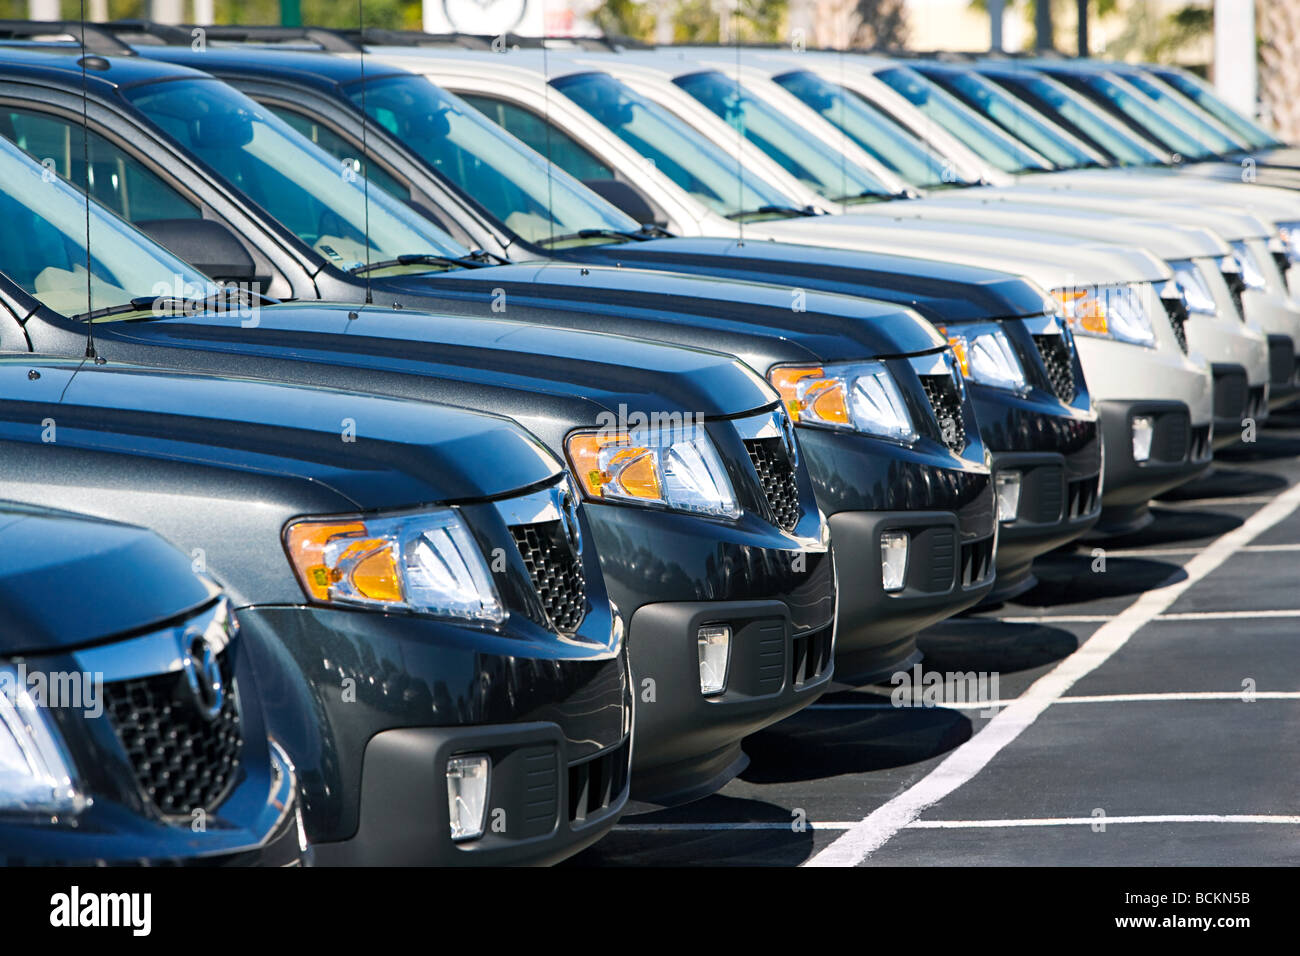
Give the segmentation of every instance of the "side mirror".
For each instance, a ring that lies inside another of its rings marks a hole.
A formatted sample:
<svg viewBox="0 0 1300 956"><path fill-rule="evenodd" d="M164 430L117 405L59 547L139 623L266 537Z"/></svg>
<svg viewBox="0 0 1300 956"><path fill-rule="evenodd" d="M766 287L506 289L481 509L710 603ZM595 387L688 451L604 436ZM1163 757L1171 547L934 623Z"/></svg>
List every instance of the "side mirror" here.
<svg viewBox="0 0 1300 956"><path fill-rule="evenodd" d="M269 284L269 277L257 276L254 259L233 232L220 222L201 219L168 219L135 223L139 229L178 257L213 279L222 282L245 283L260 282L263 287Z"/></svg>
<svg viewBox="0 0 1300 956"><path fill-rule="evenodd" d="M602 179L584 181L584 185L641 224L653 224L666 227L667 223L656 220L655 212L647 200L636 190L628 184L619 180Z"/></svg>

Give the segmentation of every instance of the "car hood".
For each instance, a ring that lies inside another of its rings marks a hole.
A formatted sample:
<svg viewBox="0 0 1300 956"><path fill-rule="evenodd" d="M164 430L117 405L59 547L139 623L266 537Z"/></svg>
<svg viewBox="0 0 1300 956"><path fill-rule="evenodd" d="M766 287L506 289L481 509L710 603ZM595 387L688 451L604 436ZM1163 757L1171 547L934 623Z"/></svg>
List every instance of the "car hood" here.
<svg viewBox="0 0 1300 956"><path fill-rule="evenodd" d="M223 473L250 472L311 490L315 506L345 511L405 508L433 503L480 500L518 491L560 474L560 464L537 439L507 419L419 402L225 376L173 372L113 363L83 368L71 360L18 359L0 362L0 439L30 443L54 441L61 447L149 459L168 459Z"/></svg>
<svg viewBox="0 0 1300 956"><path fill-rule="evenodd" d="M583 247L557 254L577 260L755 281L780 281L797 287L806 283L824 291L864 297L909 307L933 322L961 322L1041 314L1045 291L1023 278L989 269L922 258L764 241L755 242L718 238L663 238L646 241Z"/></svg>
<svg viewBox="0 0 1300 956"><path fill-rule="evenodd" d="M1270 235L1274 223L1300 220L1300 196L1293 191L1252 184L1217 181L1188 176L1173 176L1120 169L1061 173L1026 180L1014 187L995 188L1036 193L1052 192L1068 194L1099 209L1134 209L1133 203L1144 203L1148 209L1139 215L1171 214L1200 216L1196 223L1212 228L1228 240ZM1102 178L1099 173L1120 173ZM1240 222L1235 229L1226 224Z"/></svg>
<svg viewBox="0 0 1300 956"><path fill-rule="evenodd" d="M1060 231L1073 237L1106 242L1120 242L1143 248L1166 260L1173 260L1226 255L1232 251L1224 240L1208 229L1141 218L1145 206L1132 218L1122 214L1079 205L1026 202L1017 201L1015 189L983 198L976 189L969 198L928 198L921 201L889 205L897 217L944 221L974 222L997 227ZM874 214L876 209L868 209L863 214Z"/></svg>
<svg viewBox="0 0 1300 956"><path fill-rule="evenodd" d="M981 226L977 223L943 222L853 214L795 219L749 225L748 229L784 241L923 256L1005 271L1024 276L1049 289L1064 285L1167 280L1172 275L1163 262L1143 250L1074 239L1054 232Z"/></svg>
<svg viewBox="0 0 1300 956"><path fill-rule="evenodd" d="M761 373L780 361L837 361L914 354L940 348L945 344L928 322L906 307L799 287L793 282L781 285L643 269L547 262L462 271L424 280L418 288L426 295L481 301L495 289L504 290L511 309L522 306L532 311L535 320L582 328L609 328L674 344L716 349L735 356Z"/></svg>
<svg viewBox="0 0 1300 956"><path fill-rule="evenodd" d="M620 335L585 332L496 318L458 316L376 306L363 307L338 304L295 303L261 308L254 327L236 316L213 314L146 321L113 327L113 336L179 349L201 348L269 359L290 359L384 371L392 371L549 398L551 407L565 407L573 423L593 421L603 412L630 411L695 414L710 418L734 415L772 404L778 397L761 378L730 356L703 349L690 349ZM482 289L482 311L490 315L493 289L503 288L502 308L507 316L522 311L510 285L495 281ZM514 414L514 409L494 408L497 412Z"/></svg>
<svg viewBox="0 0 1300 956"><path fill-rule="evenodd" d="M37 654L88 644L156 626L196 610L214 597L216 589L192 572L189 559L151 532L136 527L58 511L0 502L0 655Z"/></svg>

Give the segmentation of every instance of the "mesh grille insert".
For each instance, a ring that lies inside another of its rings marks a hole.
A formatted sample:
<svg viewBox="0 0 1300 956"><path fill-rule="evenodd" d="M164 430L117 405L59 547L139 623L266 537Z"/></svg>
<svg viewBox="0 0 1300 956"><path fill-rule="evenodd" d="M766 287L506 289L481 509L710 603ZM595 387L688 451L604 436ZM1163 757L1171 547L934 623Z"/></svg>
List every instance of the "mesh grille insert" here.
<svg viewBox="0 0 1300 956"><path fill-rule="evenodd" d="M1181 350L1186 355L1189 350L1185 327L1189 317L1189 313L1185 303L1181 300L1169 299L1161 299L1168 315L1173 332Z"/></svg>
<svg viewBox="0 0 1300 956"><path fill-rule="evenodd" d="M585 581L580 560L571 546L560 521L556 520L509 527L548 619L558 630L570 632L577 629L586 614Z"/></svg>
<svg viewBox="0 0 1300 956"><path fill-rule="evenodd" d="M798 489L794 470L781 438L746 439L744 443L758 476L761 488L777 525L788 532L796 527L801 515Z"/></svg>
<svg viewBox="0 0 1300 956"><path fill-rule="evenodd" d="M920 379L934 414L943 443L953 452L960 452L966 446L966 439L960 399L955 382L950 375L920 375Z"/></svg>
<svg viewBox="0 0 1300 956"><path fill-rule="evenodd" d="M1045 367L1054 394L1064 402L1071 402L1076 397L1076 389L1071 352L1060 334L1033 335L1034 341Z"/></svg>
<svg viewBox="0 0 1300 956"><path fill-rule="evenodd" d="M104 684L106 712L128 757L145 798L167 816L187 816L195 809L211 810L218 806L236 782L242 754L242 736L230 655L222 654L219 659L226 695L221 709L211 721L200 712L185 674L180 671Z"/></svg>
<svg viewBox="0 0 1300 956"><path fill-rule="evenodd" d="M1245 282L1239 272L1224 272L1223 276L1228 285L1237 313L1238 318L1245 322L1243 296L1245 289Z"/></svg>

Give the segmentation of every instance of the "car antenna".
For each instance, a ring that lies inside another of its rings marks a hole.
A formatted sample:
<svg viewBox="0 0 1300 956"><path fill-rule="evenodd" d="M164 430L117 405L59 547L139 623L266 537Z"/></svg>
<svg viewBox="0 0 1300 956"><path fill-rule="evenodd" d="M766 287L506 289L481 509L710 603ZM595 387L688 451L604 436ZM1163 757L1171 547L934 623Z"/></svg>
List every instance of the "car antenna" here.
<svg viewBox="0 0 1300 956"><path fill-rule="evenodd" d="M743 138L744 113L741 109L738 113L739 124L736 128L737 142L736 160L738 179L738 196L737 209L743 211L745 207L743 147ZM732 7L728 13L729 25L735 58L735 82L738 99L736 107L740 108L741 82L741 53L736 21L736 7ZM742 246L744 242L744 215L737 217L738 241Z"/></svg>
<svg viewBox="0 0 1300 956"><path fill-rule="evenodd" d="M80 0L80 36L81 56L79 60L82 84L83 140L83 162L86 248L87 340L85 358L99 362L94 342L93 321L90 314L93 310L91 232L91 216L88 108L88 91L85 0Z"/></svg>
<svg viewBox="0 0 1300 956"><path fill-rule="evenodd" d="M548 46L544 39L541 44L543 63L544 123L546 147L547 195L547 215L550 225L550 246L554 246L555 232L555 218L553 210L553 166L551 140L551 126L549 118L549 92L550 88ZM503 52L505 49L505 37L503 36Z"/></svg>
<svg viewBox="0 0 1300 956"><path fill-rule="evenodd" d="M357 0L359 37L358 46L360 61L361 101L362 124L361 128L362 146L361 168L363 180L363 191L365 270L365 305L373 305L371 273L371 259L369 229L369 218L368 141L367 137L368 123L368 116L366 100L367 92L365 69L365 32L363 6L364 0Z"/></svg>

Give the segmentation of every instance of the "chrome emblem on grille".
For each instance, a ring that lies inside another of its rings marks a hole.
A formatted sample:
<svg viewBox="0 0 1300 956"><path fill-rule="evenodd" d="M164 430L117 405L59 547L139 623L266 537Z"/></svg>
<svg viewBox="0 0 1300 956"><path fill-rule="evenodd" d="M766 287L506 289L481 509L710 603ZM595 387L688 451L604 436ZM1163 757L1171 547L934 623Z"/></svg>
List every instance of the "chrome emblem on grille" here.
<svg viewBox="0 0 1300 956"><path fill-rule="evenodd" d="M582 553L582 539L577 507L577 500L570 485L567 481L555 488L556 502L562 526L574 557L579 557Z"/></svg>
<svg viewBox="0 0 1300 956"><path fill-rule="evenodd" d="M181 660L187 684L200 714L209 721L215 719L224 705L226 692L216 650L206 636L196 628L189 628L180 639Z"/></svg>

